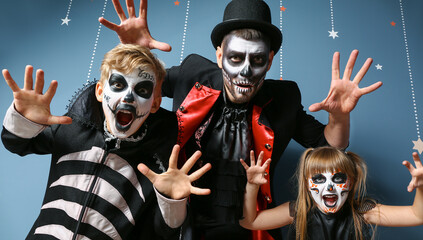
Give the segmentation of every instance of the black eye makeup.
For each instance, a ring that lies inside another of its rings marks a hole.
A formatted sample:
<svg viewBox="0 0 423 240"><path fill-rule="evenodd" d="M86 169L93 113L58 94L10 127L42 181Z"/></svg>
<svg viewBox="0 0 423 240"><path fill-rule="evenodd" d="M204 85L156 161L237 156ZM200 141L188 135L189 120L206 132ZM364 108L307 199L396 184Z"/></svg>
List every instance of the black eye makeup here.
<svg viewBox="0 0 423 240"><path fill-rule="evenodd" d="M252 63L254 64L252 65L260 66L264 66L266 64L265 57L267 56L263 55L260 54L260 55L253 56L251 62Z"/></svg>
<svg viewBox="0 0 423 240"><path fill-rule="evenodd" d="M316 174L311 177L312 181L313 181L313 183L317 184L321 184L326 182L326 177L323 175L319 173L320 174Z"/></svg>
<svg viewBox="0 0 423 240"><path fill-rule="evenodd" d="M238 53L236 54L230 54L228 58L229 59L231 64L236 65L243 62L244 60L244 56L242 54Z"/></svg>
<svg viewBox="0 0 423 240"><path fill-rule="evenodd" d="M109 85L112 91L116 92L120 92L126 89L128 86L126 79L121 75L120 74L112 73L109 79Z"/></svg>
<svg viewBox="0 0 423 240"><path fill-rule="evenodd" d="M332 176L332 181L335 183L339 184L346 183L347 179L347 175L344 173L340 172L335 174Z"/></svg>
<svg viewBox="0 0 423 240"><path fill-rule="evenodd" d="M154 83L151 81L144 81L140 82L135 86L134 91L137 95L143 98L148 99L150 98L153 92L154 87Z"/></svg>

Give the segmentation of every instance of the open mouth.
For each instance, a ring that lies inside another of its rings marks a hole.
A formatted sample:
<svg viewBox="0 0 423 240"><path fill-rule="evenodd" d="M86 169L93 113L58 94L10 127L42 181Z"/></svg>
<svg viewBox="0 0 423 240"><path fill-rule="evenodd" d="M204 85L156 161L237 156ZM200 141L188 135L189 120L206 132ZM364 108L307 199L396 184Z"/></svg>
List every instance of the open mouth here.
<svg viewBox="0 0 423 240"><path fill-rule="evenodd" d="M331 208L335 206L337 202L338 198L338 196L333 194L329 195L327 195L323 196L324 203L327 207Z"/></svg>
<svg viewBox="0 0 423 240"><path fill-rule="evenodd" d="M134 116L132 112L125 110L119 110L116 115L116 119L119 125L122 125L120 126L125 127L131 124L134 118Z"/></svg>
<svg viewBox="0 0 423 240"><path fill-rule="evenodd" d="M248 81L234 81L234 85L235 85L237 90L239 91L237 92L244 93L252 91L252 86L253 88L254 84L252 84Z"/></svg>
<svg viewBox="0 0 423 240"><path fill-rule="evenodd" d="M240 80L241 81L234 81L234 84L240 88L244 88L245 89L253 87L254 84L253 84L248 81L244 81Z"/></svg>

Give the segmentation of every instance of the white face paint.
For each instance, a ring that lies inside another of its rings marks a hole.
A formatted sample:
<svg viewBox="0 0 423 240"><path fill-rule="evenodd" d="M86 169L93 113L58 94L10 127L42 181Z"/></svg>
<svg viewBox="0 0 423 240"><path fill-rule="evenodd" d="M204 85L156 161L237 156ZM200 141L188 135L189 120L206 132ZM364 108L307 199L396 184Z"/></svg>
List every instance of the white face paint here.
<svg viewBox="0 0 423 240"><path fill-rule="evenodd" d="M322 173L315 174L308 179L309 187L312 196L314 201L320 210L324 213L334 213L338 211L343 205L347 199L349 193L350 187L350 182L346 174L339 172L326 172Z"/></svg>
<svg viewBox="0 0 423 240"><path fill-rule="evenodd" d="M222 49L222 67L225 89L230 100L235 103L244 103L250 101L251 99L261 87L268 69L269 63L269 56L270 50L269 45L263 40L246 40L234 35L230 35Z"/></svg>
<svg viewBox="0 0 423 240"><path fill-rule="evenodd" d="M154 96L153 95L155 84L155 77L153 72L148 69L145 70L137 69L127 75L126 75L115 70L112 70L108 81L104 83L103 90L103 98L102 105L105 115L108 129L112 134L118 138L127 138L137 132L148 116L152 106Z"/></svg>

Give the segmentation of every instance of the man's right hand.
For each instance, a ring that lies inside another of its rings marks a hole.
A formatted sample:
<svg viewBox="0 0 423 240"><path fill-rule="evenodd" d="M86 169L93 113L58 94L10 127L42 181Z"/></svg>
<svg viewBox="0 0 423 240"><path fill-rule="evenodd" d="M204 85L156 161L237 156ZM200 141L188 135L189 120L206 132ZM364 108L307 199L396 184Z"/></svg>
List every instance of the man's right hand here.
<svg viewBox="0 0 423 240"><path fill-rule="evenodd" d="M53 80L45 94L42 93L44 85L44 72L40 69L37 70L36 75L36 81L33 87L33 66L27 65L25 71L24 86L21 90L11 76L8 70L4 69L2 73L6 82L13 92L14 98L14 106L16 110L26 118L36 123L44 125L63 124L69 124L73 121L70 117L64 116L52 116L50 110L50 104L55 93L58 85L57 81Z"/></svg>
<svg viewBox="0 0 423 240"><path fill-rule="evenodd" d="M140 0L139 17L136 17L134 4L133 0L126 0L127 9L129 18L127 18L123 10L119 0L113 0L113 4L115 8L116 12L119 17L121 21L120 26L107 20L102 17L99 18L99 22L108 28L117 33L119 38L122 43L127 44L137 44L150 49L157 49L168 52L171 51L171 46L167 43L156 41L151 35L148 28L147 19L147 0Z"/></svg>

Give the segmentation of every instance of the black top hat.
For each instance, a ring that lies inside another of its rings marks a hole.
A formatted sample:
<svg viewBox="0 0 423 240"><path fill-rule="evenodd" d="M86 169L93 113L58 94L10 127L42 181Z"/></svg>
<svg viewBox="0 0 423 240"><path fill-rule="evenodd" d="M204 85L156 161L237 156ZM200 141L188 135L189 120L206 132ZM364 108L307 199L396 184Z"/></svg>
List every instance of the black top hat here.
<svg viewBox="0 0 423 240"><path fill-rule="evenodd" d="M261 0L232 0L226 7L224 12L223 21L217 25L216 25L211 34L211 39L214 47L217 48L221 43L225 35L231 31L237 29L249 28L258 30L268 36L271 41L271 49L277 54L282 42L282 34L278 28L271 23L271 13L267 4Z"/></svg>

